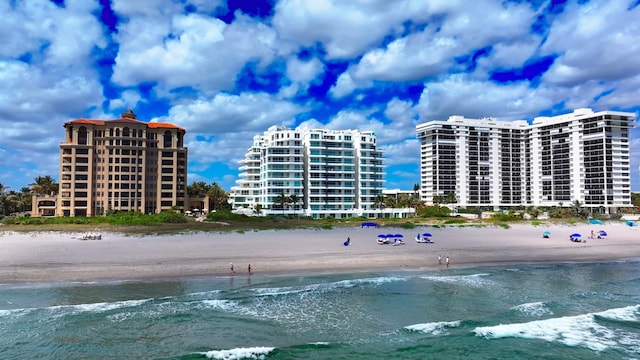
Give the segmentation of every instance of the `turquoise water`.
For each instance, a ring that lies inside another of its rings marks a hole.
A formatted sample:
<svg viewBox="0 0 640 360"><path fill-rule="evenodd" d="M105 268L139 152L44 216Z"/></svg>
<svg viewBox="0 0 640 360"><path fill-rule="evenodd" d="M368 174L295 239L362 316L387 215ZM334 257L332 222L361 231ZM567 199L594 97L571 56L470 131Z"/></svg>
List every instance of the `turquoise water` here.
<svg viewBox="0 0 640 360"><path fill-rule="evenodd" d="M151 282L25 284L0 284L0 359L46 358L51 359L327 359L634 359L640 358L640 261L616 263L529 265L451 269L442 268L430 271L304 276L243 276Z"/></svg>

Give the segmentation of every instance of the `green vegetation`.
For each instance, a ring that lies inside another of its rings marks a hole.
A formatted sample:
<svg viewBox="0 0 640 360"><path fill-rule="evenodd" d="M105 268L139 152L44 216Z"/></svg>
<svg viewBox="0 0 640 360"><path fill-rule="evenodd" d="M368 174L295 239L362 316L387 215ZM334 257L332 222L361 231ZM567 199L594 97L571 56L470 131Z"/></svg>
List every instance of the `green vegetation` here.
<svg viewBox="0 0 640 360"><path fill-rule="evenodd" d="M6 225L62 225L69 224L98 225L102 224L124 226L149 226L165 224L175 224L188 223L186 218L183 214L167 211L156 214L145 215L138 212L117 212L110 215L98 217L31 217L13 216L5 217L1 222Z"/></svg>

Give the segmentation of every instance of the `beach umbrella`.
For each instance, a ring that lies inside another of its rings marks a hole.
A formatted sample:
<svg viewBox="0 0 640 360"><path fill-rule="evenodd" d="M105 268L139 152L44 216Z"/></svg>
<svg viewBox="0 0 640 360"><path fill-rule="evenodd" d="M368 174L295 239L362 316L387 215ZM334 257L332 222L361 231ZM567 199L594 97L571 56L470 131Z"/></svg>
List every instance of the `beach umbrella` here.
<svg viewBox="0 0 640 360"><path fill-rule="evenodd" d="M399 238L403 238L403 235L401 234L395 234L394 237Z"/></svg>
<svg viewBox="0 0 640 360"><path fill-rule="evenodd" d="M581 234L577 233L575 233L570 236L572 237L581 237Z"/></svg>
<svg viewBox="0 0 640 360"><path fill-rule="evenodd" d="M430 233L424 233L423 236L431 237L433 235Z"/></svg>
<svg viewBox="0 0 640 360"><path fill-rule="evenodd" d="M385 234L380 234L379 233L378 238L385 238L388 236Z"/></svg>
<svg viewBox="0 0 640 360"><path fill-rule="evenodd" d="M607 235L606 231L602 230L600 230L599 233L600 236L607 236Z"/></svg>
<svg viewBox="0 0 640 360"><path fill-rule="evenodd" d="M551 234L550 231L547 231L543 232L543 235L550 235Z"/></svg>

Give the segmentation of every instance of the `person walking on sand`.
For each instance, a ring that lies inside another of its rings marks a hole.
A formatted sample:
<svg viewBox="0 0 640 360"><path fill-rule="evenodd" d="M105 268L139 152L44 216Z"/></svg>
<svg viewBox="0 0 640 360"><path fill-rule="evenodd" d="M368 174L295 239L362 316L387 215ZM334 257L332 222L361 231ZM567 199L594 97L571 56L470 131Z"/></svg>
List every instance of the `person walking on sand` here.
<svg viewBox="0 0 640 360"><path fill-rule="evenodd" d="M235 275L235 273L234 266L232 262L230 262L230 273L231 275Z"/></svg>
<svg viewBox="0 0 640 360"><path fill-rule="evenodd" d="M248 275L251 275L252 273L252 271L251 264L248 264Z"/></svg>
<svg viewBox="0 0 640 360"><path fill-rule="evenodd" d="M449 257L447 256L445 261L447 269L449 267L450 261Z"/></svg>
<svg viewBox="0 0 640 360"><path fill-rule="evenodd" d="M442 265L442 259L441 255L438 255L438 265Z"/></svg>

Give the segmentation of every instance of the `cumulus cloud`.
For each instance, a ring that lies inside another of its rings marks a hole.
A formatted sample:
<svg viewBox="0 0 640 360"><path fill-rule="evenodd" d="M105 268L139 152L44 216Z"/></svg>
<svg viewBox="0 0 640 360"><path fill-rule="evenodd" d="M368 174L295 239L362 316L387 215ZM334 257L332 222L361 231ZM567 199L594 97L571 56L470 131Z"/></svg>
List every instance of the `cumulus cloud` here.
<svg viewBox="0 0 640 360"><path fill-rule="evenodd" d="M353 58L361 53L371 46L378 44L388 32L399 25L411 16L407 8L413 5L407 1L398 2L357 0L349 1L327 0L316 1L296 0L283 0L277 4L273 21L274 27L281 35L284 40L292 41L303 46L311 47L318 43L322 43L327 52L328 58Z"/></svg>
<svg viewBox="0 0 640 360"><path fill-rule="evenodd" d="M621 1L592 1L580 6L574 3L569 5L563 14L558 17L551 28L547 39L541 48L542 53L560 55L548 72L544 76L544 81L562 86L573 86L591 80L618 80L640 74L640 44L637 38L640 33L640 25L637 20L640 16L640 6L629 9L629 3Z"/></svg>
<svg viewBox="0 0 640 360"><path fill-rule="evenodd" d="M118 38L120 48L114 68L113 81L124 86L134 86L141 82L158 82L164 95L170 95L170 89L190 87L206 95L212 95L221 90L228 90L232 88L237 75L247 62L255 62L263 67L272 62L277 52L275 44L276 34L270 27L240 14L232 24L226 24L221 20L197 14L178 14L172 16L170 20L163 17L134 17L122 26ZM149 33L145 33L148 29L152 29Z"/></svg>
<svg viewBox="0 0 640 360"><path fill-rule="evenodd" d="M527 42L531 35L528 27L535 19L535 12L527 5L510 4L506 6L496 3L467 2L464 6L453 4L443 24L439 24L435 19L423 30L396 39L383 48L376 48L365 53L357 64L347 69L349 76L342 74L335 86L335 96L340 97L357 87L372 86L373 81L389 81L393 82L416 81L437 76L457 67L457 58L469 55L479 49L496 46L505 43L498 49L504 52L515 41Z"/></svg>
<svg viewBox="0 0 640 360"><path fill-rule="evenodd" d="M291 126L295 121L295 116L305 110L304 106L285 101L263 93L245 93L237 95L225 93L220 93L211 99L202 98L196 101L174 106L169 111L168 116L154 119L153 121L171 122L179 125L197 134L218 134L239 131L263 131L273 125Z"/></svg>
<svg viewBox="0 0 640 360"><path fill-rule="evenodd" d="M453 75L437 82L425 83L425 87L416 108L420 115L420 121L445 120L452 115L460 115L471 118L493 117L500 118L505 118L509 120L522 119L550 108L555 103L553 95L542 89L531 89L526 82L507 84L498 84L488 81L475 80L463 75Z"/></svg>

